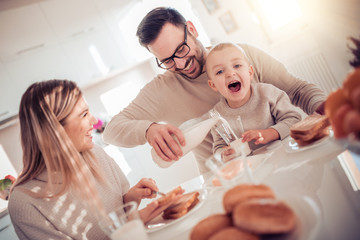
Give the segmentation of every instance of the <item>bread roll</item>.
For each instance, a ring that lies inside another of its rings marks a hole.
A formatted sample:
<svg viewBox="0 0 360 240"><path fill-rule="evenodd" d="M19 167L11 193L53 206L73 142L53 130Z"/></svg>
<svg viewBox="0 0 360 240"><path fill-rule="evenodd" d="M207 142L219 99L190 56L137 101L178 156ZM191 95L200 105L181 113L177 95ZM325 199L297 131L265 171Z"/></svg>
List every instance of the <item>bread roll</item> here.
<svg viewBox="0 0 360 240"><path fill-rule="evenodd" d="M248 232L242 231L237 228L233 227L227 227L217 232L210 237L209 240L260 240L260 237L254 234Z"/></svg>
<svg viewBox="0 0 360 240"><path fill-rule="evenodd" d="M287 233L293 230L296 224L296 218L294 213L288 205L281 201L269 199L254 199L238 204L234 209L232 216L234 226L235 226L243 230L251 232L257 234L276 234Z"/></svg>
<svg viewBox="0 0 360 240"><path fill-rule="evenodd" d="M231 219L228 215L222 214L214 214L200 221L192 230L190 235L190 239L193 240L205 240L209 239L212 235L221 230L232 225L231 220Z"/></svg>
<svg viewBox="0 0 360 240"><path fill-rule="evenodd" d="M181 198L176 201L164 211L163 215L162 215L164 219L175 219L180 217L184 215L199 203L199 198L198 200L199 193L197 192L193 192L185 194L181 197Z"/></svg>
<svg viewBox="0 0 360 240"><path fill-rule="evenodd" d="M161 197L158 199L157 200L159 204L159 206L163 206L168 204L169 203L178 195L183 193L184 191L181 186L179 186L174 189L166 194L166 195Z"/></svg>
<svg viewBox="0 0 360 240"><path fill-rule="evenodd" d="M273 192L268 186L264 185L258 185L242 184L237 186L236 186L225 193L223 199L223 205L226 212L227 213L231 213L236 205L247 200L255 198L269 198L274 200L275 196Z"/></svg>

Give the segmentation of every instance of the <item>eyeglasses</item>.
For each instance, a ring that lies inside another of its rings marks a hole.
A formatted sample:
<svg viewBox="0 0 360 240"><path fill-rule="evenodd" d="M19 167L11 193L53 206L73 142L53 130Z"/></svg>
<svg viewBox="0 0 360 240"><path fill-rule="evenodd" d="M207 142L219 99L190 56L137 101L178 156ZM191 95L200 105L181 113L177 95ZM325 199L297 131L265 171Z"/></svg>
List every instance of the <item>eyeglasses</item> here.
<svg viewBox="0 0 360 240"><path fill-rule="evenodd" d="M168 70L169 69L175 66L176 64L174 60L174 58L183 58L187 56L190 51L190 48L187 44L187 26L185 23L184 32L184 42L178 47L177 48L172 56L167 58L160 62L156 57L156 60L157 64L160 68Z"/></svg>

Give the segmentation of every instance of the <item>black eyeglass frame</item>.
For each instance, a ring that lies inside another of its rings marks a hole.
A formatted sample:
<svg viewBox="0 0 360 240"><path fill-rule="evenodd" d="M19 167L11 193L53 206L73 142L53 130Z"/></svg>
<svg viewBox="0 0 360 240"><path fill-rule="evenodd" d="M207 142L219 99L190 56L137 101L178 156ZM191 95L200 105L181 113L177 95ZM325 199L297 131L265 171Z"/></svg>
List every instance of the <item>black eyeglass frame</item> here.
<svg viewBox="0 0 360 240"><path fill-rule="evenodd" d="M166 69L166 70L170 69L176 65L174 58L183 58L187 56L191 49L189 45L187 43L187 24L185 24L184 31L184 40L182 44L176 48L173 55L165 59L161 62L160 62L157 57L156 60L158 67L163 68L161 69ZM188 49L187 53L183 56L182 57L178 56L176 56L177 51L183 47L184 46L186 46ZM166 66L165 65L164 61L165 62L169 60L171 60L173 61L173 65L170 67L163 67L162 65Z"/></svg>

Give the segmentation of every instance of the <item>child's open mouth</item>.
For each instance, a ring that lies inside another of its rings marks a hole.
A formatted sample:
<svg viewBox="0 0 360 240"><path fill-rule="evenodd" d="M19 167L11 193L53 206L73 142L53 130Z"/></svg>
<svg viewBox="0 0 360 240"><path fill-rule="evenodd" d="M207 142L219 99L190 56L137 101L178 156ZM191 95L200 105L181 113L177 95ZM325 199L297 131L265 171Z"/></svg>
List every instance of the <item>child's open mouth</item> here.
<svg viewBox="0 0 360 240"><path fill-rule="evenodd" d="M228 89L232 92L238 92L241 88L241 83L239 82L233 82L228 85Z"/></svg>

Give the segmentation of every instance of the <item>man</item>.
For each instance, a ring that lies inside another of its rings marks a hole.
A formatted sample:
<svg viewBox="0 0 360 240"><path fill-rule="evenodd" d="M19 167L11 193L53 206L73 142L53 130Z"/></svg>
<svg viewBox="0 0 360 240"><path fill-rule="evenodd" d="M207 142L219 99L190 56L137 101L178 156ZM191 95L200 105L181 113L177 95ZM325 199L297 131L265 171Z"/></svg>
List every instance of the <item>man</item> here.
<svg viewBox="0 0 360 240"><path fill-rule="evenodd" d="M137 32L140 44L148 49L156 58L158 66L168 70L164 74L160 74L144 87L132 103L109 122L104 133L104 140L112 144L125 147L133 147L148 142L162 159L166 161L177 160L182 156L181 148L172 136L176 136L181 145L185 144L183 133L176 127L187 120L201 116L211 109L220 99L220 95L212 90L207 83L208 78L205 67L205 62L207 51L198 39L198 32L191 21L186 21L184 17L173 8L156 8L149 12L139 24ZM308 114L313 113L322 103L326 97L323 92L314 85L301 80L290 74L280 62L258 49L245 44L239 44L245 51L249 58L250 64L254 66L254 81L272 84L286 92L289 96L292 104L300 107ZM201 173L209 171L203 162L211 155L212 139L210 135L193 151L197 159L199 169ZM159 124L163 121L167 124Z"/></svg>

